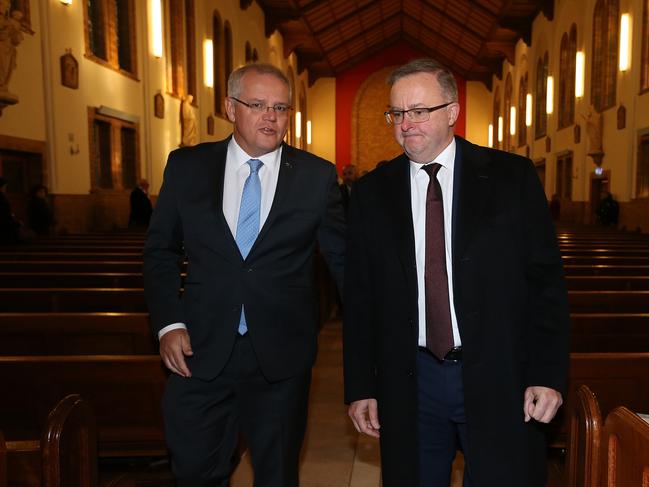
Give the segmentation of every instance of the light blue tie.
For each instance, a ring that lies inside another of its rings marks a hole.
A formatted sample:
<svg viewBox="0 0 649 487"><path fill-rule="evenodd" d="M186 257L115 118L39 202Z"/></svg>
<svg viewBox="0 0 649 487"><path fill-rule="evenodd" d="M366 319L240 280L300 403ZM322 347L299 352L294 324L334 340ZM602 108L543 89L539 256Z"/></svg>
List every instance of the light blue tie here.
<svg viewBox="0 0 649 487"><path fill-rule="evenodd" d="M238 218L236 234L236 242L242 256L245 260L258 235L260 226L261 184L258 172L263 163L257 159L252 159L246 162L250 167L250 173L244 184ZM238 331L243 336L247 331L247 327L244 310L242 305L242 309Z"/></svg>

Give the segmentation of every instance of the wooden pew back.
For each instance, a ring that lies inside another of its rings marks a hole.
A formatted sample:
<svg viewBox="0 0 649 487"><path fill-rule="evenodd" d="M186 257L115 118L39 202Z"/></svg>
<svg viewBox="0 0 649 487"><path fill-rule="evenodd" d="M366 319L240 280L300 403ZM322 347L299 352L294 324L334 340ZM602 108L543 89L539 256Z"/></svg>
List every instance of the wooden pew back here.
<svg viewBox="0 0 649 487"><path fill-rule="evenodd" d="M576 392L576 406L571 414L567 465L568 487L599 487L599 464L601 430L603 426L601 414L597 400L592 392L586 385L581 385Z"/></svg>
<svg viewBox="0 0 649 487"><path fill-rule="evenodd" d="M604 426L603 447L601 457L602 479L601 486L606 487L620 487L645 486L649 485L649 424L625 407L618 407L607 416Z"/></svg>

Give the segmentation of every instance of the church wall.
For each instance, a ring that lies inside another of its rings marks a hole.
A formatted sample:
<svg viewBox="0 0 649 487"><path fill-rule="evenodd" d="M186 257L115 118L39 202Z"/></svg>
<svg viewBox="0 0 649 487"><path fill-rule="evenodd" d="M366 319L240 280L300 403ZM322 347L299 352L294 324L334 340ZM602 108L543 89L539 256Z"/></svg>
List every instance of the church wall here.
<svg viewBox="0 0 649 487"><path fill-rule="evenodd" d="M335 100L336 86L336 82L335 78L319 78L309 90L309 98L308 96L310 118L312 122L312 142L309 151L332 162L335 161L336 137L336 108L332 100Z"/></svg>
<svg viewBox="0 0 649 487"><path fill-rule="evenodd" d="M488 146L488 133L485 128L489 123L490 112L489 97L489 92L483 82L469 81L466 84L466 102L465 107L460 107L465 111L466 117L466 139L478 145Z"/></svg>
<svg viewBox="0 0 649 487"><path fill-rule="evenodd" d="M528 71L528 92L536 96L536 70L538 58L547 50L549 54L549 74L554 77L554 111L548 117L547 136L536 139L534 135L534 120L527 133L528 147L518 147L514 143L512 151L528 156L537 163L545 162L545 190L549 199L556 190L557 178L557 158L569 152L573 154L572 201L562 202L562 220L592 223L591 184L596 166L588 154L589 146L586 118L590 110L591 90L593 15L596 0L580 2L556 0L553 20L549 20L541 13L533 22L531 41L529 47L521 40L517 43L514 65L504 60L500 79L494 75L491 106L496 88L500 89L501 103L504 99L504 87L507 73L512 73L513 89L512 102L517 105L520 76ZM642 0L620 0L620 13L631 13L632 24L631 68L626 72L617 71L616 106L602 111L604 156L602 166L605 176L609 178L611 191L621 204L620 225L632 229L641 228L649 232L649 213L642 213L648 207L642 202L634 201L638 138L641 131L649 128L649 93L639 95L642 30ZM562 35L569 31L573 22L577 28L577 51L583 50L586 56L584 96L575 100L575 120L574 125L558 129L560 49ZM618 128L618 110L622 105L626 110L623 127ZM575 125L579 127L580 139L576 138ZM492 121L489 113L484 129ZM501 104L501 115L504 109Z"/></svg>

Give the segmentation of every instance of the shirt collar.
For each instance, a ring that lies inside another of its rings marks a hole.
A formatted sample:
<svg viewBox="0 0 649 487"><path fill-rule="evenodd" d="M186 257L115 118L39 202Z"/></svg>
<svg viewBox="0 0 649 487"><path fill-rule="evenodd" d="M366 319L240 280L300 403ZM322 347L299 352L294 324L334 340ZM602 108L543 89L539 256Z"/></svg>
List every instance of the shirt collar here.
<svg viewBox="0 0 649 487"><path fill-rule="evenodd" d="M252 157L243 150L236 141L234 136L232 136L229 143L228 151L233 154L236 165L236 170L237 170L251 159L258 159L270 170L274 171L278 166L281 158L282 150L282 145L273 151L269 152L258 157Z"/></svg>
<svg viewBox="0 0 649 487"><path fill-rule="evenodd" d="M447 169L452 173L454 169L455 156L456 152L456 144L454 136L449 145L434 159L435 160L425 164L417 163L411 160L410 163L410 167L411 177L414 178L424 165L434 162L439 163L443 168Z"/></svg>

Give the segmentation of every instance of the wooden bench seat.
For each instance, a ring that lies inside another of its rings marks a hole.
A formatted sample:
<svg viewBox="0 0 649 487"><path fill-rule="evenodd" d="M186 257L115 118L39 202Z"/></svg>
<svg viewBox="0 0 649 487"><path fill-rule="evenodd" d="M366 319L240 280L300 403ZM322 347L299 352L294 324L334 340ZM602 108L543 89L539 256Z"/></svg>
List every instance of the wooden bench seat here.
<svg viewBox="0 0 649 487"><path fill-rule="evenodd" d="M566 283L568 290L649 290L649 275L623 276L602 276L592 275L588 276L570 275L566 277Z"/></svg>
<svg viewBox="0 0 649 487"><path fill-rule="evenodd" d="M96 356L0 356L0 380L3 390L3 399L0 403L0 430L4 431L5 437L20 440L34 438L34 428L41 431L48 412L62 395L79 394L86 399L94 411L97 422L99 449L100 456L155 456L167 454L164 439L161 411L161 400L167 375L158 356L138 355L109 356L100 355Z"/></svg>
<svg viewBox="0 0 649 487"><path fill-rule="evenodd" d="M31 252L21 251L19 252L10 252L0 253L1 260L30 261L48 261L65 260L88 261L131 261L142 262L142 252L73 252L51 251L35 251Z"/></svg>
<svg viewBox="0 0 649 487"><path fill-rule="evenodd" d="M571 352L581 352L585 353L598 352L644 352L649 351L649 313L572 313L571 318Z"/></svg>
<svg viewBox="0 0 649 487"><path fill-rule="evenodd" d="M0 269L4 272L92 272L103 273L107 272L112 273L142 273L142 262L134 261L108 261L99 259L90 261L78 261L71 258L64 260L46 260L42 261L8 260L0 258Z"/></svg>
<svg viewBox="0 0 649 487"><path fill-rule="evenodd" d="M569 291L568 294L570 310L571 313L601 313L605 312L616 313L644 313L649 312L649 291Z"/></svg>
<svg viewBox="0 0 649 487"><path fill-rule="evenodd" d="M143 276L141 272L133 273L125 273L75 272L0 272L0 281L3 287L10 287L25 288L36 287L41 288L64 287L69 288L80 287L103 288L111 287L126 288L142 288L144 284Z"/></svg>
<svg viewBox="0 0 649 487"><path fill-rule="evenodd" d="M0 355L85 355L108 354L122 355L157 354L157 342L152 335L149 325L148 314L144 313L0 313Z"/></svg>
<svg viewBox="0 0 649 487"><path fill-rule="evenodd" d="M633 256L594 256L572 255L563 255L562 260L564 265L621 265L644 266L649 265L649 255Z"/></svg>
<svg viewBox="0 0 649 487"><path fill-rule="evenodd" d="M599 276L597 275L607 276L611 275L616 276L645 276L649 275L649 265L594 265L587 265L583 264L577 265L564 265L564 269L566 276L576 276L580 275L587 276Z"/></svg>
<svg viewBox="0 0 649 487"><path fill-rule="evenodd" d="M147 312L143 289L123 288L2 288L0 292L0 309L7 312L58 312Z"/></svg>

